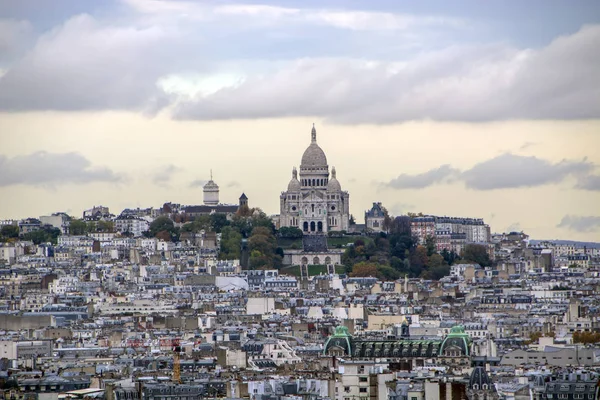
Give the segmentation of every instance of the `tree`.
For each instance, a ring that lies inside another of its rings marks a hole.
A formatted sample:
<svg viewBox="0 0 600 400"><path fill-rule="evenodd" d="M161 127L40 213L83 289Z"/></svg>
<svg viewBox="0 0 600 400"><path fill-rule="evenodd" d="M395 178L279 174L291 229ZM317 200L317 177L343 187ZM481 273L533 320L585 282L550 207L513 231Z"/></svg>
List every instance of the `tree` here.
<svg viewBox="0 0 600 400"><path fill-rule="evenodd" d="M477 244L469 244L464 247L462 255L462 259L466 261L476 263L483 267L491 265L491 261L488 254L486 246Z"/></svg>
<svg viewBox="0 0 600 400"><path fill-rule="evenodd" d="M415 268L422 268L428 264L428 262L427 249L423 246L419 245L414 251L411 255L410 259L411 265Z"/></svg>
<svg viewBox="0 0 600 400"><path fill-rule="evenodd" d="M436 248L435 239L433 236L429 235L428 235L425 240L425 246L427 250L427 255L430 256L436 253Z"/></svg>
<svg viewBox="0 0 600 400"><path fill-rule="evenodd" d="M156 236L158 233L164 231L171 232L175 229L174 222L167 216L160 216L153 221L150 225L149 230L153 236Z"/></svg>
<svg viewBox="0 0 600 400"><path fill-rule="evenodd" d="M350 274L351 277L378 277L378 265L374 263L366 262L361 262L356 264L352 267L352 271Z"/></svg>
<svg viewBox="0 0 600 400"><path fill-rule="evenodd" d="M70 221L69 226L69 233L72 235L84 235L88 233L89 226L86 222L80 219L74 219Z"/></svg>
<svg viewBox="0 0 600 400"><path fill-rule="evenodd" d="M23 240L30 241L37 245L44 243L51 243L56 244L58 236L61 234L61 230L50 225L43 225L40 229L27 233L22 236Z"/></svg>
<svg viewBox="0 0 600 400"><path fill-rule="evenodd" d="M447 266L447 265L444 259L440 254L434 253L429 257L428 264L427 264L429 268L436 268L440 267Z"/></svg>
<svg viewBox="0 0 600 400"><path fill-rule="evenodd" d="M411 232L410 228L411 224L410 217L406 216L400 216L395 218L391 221L389 233L397 235L403 235L410 236Z"/></svg>
<svg viewBox="0 0 600 400"><path fill-rule="evenodd" d="M109 221L99 220L97 224L96 228L98 232L114 232L114 223L113 221Z"/></svg>
<svg viewBox="0 0 600 400"><path fill-rule="evenodd" d="M221 246L219 256L220 259L240 259L241 255L241 245L242 235L230 226L222 228L221 236L221 240L220 244Z"/></svg>
<svg viewBox="0 0 600 400"><path fill-rule="evenodd" d="M14 225L10 224L12 225L4 225L0 230L0 234L3 238L7 239L14 238L18 238L19 236L19 229L18 225Z"/></svg>
<svg viewBox="0 0 600 400"><path fill-rule="evenodd" d="M384 215L384 219L382 228L386 233L390 231L392 224L392 219L390 215L389 214L388 210L384 207L383 209Z"/></svg>
<svg viewBox="0 0 600 400"><path fill-rule="evenodd" d="M224 227L230 225L230 223L227 219L227 215L219 213L214 213L216 214L211 214L210 219L210 224L214 232L220 233Z"/></svg>
<svg viewBox="0 0 600 400"><path fill-rule="evenodd" d="M292 239L302 238L303 234L303 233L299 228L295 227L283 227L279 229L279 236L285 238L294 238Z"/></svg>
<svg viewBox="0 0 600 400"><path fill-rule="evenodd" d="M455 261L459 259L458 255L453 251L448 251L447 249L443 249L441 253L440 254L448 265L452 265Z"/></svg>
<svg viewBox="0 0 600 400"><path fill-rule="evenodd" d="M248 240L248 248L250 252L250 266L254 269L261 269L276 268L281 267L282 257L276 253L277 243L275 236L270 228L263 226L258 226L253 229L250 237Z"/></svg>
<svg viewBox="0 0 600 400"><path fill-rule="evenodd" d="M378 276L380 279L387 280L395 280L399 278L400 277L400 273L396 270L388 266L382 265L378 267Z"/></svg>

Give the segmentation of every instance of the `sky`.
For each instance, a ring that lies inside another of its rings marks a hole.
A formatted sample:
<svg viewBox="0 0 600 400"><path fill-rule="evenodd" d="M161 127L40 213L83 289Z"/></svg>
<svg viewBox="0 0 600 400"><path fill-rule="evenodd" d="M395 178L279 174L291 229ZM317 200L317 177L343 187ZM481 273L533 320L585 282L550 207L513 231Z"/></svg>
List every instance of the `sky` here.
<svg viewBox="0 0 600 400"><path fill-rule="evenodd" d="M523 231L536 239L600 240L600 3L594 0L573 2L546 0L491 2L477 1L316 0L260 1L112 0L103 1L55 0L51 2L0 0L0 219L32 217L63 211L79 217L84 209L103 204L118 214L123 208L161 206L164 202L202 204L202 184L212 175L221 188L221 202L236 203L243 191L253 205L270 214L279 214L279 199L309 142L313 122L330 166L335 166L342 188L350 193L351 212L360 223L373 202L380 201L394 216L413 211L428 214L484 218L494 232Z"/></svg>

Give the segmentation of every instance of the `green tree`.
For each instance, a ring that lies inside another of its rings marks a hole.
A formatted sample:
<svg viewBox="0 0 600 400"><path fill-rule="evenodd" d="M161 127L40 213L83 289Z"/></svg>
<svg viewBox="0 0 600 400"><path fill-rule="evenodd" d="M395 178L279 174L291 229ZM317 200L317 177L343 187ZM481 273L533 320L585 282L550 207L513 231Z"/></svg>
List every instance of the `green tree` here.
<svg viewBox="0 0 600 400"><path fill-rule="evenodd" d="M84 235L88 233L89 232L89 228L88 224L84 221L80 219L72 219L69 223L69 233L72 235Z"/></svg>
<svg viewBox="0 0 600 400"><path fill-rule="evenodd" d="M483 267L491 265L491 261L486 246L477 244L469 244L464 247L462 255L462 259L468 262L476 263Z"/></svg>
<svg viewBox="0 0 600 400"><path fill-rule="evenodd" d="M222 228L221 237L219 259L240 259L241 255L241 245L242 235L230 226Z"/></svg>
<svg viewBox="0 0 600 400"><path fill-rule="evenodd" d="M156 236L156 234L162 231L172 232L175 228L174 223L168 216L160 216L154 220L150 225L149 230L151 232L152 236Z"/></svg>
<svg viewBox="0 0 600 400"><path fill-rule="evenodd" d="M281 256L276 253L277 246L277 242L272 230L268 227L264 226L258 226L253 229L248 241L248 248L250 252L250 266L254 269L261 269L278 268L281 266L282 260Z"/></svg>
<svg viewBox="0 0 600 400"><path fill-rule="evenodd" d="M18 238L19 236L19 229L18 225L14 225L10 224L12 225L4 225L0 230L0 234L3 238L7 239L14 238Z"/></svg>
<svg viewBox="0 0 600 400"><path fill-rule="evenodd" d="M426 241L425 246L427 250L427 256L430 256L436 253L436 246L435 239L433 236L429 235L426 237Z"/></svg>
<svg viewBox="0 0 600 400"><path fill-rule="evenodd" d="M298 238L302 238L303 234L303 233L299 228L295 227L281 227L278 232L279 236L283 237L284 238L292 238L296 239Z"/></svg>
<svg viewBox="0 0 600 400"><path fill-rule="evenodd" d="M98 232L114 232L114 223L115 222L111 221L100 220L97 224L96 228Z"/></svg>
<svg viewBox="0 0 600 400"><path fill-rule="evenodd" d="M224 227L225 227L231 224L230 223L227 219L227 215L219 213L214 213L216 214L211 214L210 219L210 224L214 232L220 233Z"/></svg>
<svg viewBox="0 0 600 400"><path fill-rule="evenodd" d="M448 265L447 264L444 259L440 254L435 253L430 256L428 262L428 267L432 268L436 268L444 266Z"/></svg>
<svg viewBox="0 0 600 400"><path fill-rule="evenodd" d="M49 243L56 244L58 236L61 234L61 230L50 225L43 225L40 229L27 233L22 236L23 240L27 241L31 241L37 245L44 243Z"/></svg>

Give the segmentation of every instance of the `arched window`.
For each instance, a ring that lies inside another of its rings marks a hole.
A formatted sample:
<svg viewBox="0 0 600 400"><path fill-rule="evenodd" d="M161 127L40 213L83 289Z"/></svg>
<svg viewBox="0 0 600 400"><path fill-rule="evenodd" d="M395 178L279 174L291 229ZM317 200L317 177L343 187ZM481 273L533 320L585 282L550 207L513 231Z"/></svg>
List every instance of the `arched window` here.
<svg viewBox="0 0 600 400"><path fill-rule="evenodd" d="M319 265L320 263L319 257L314 257L313 262L314 265Z"/></svg>
<svg viewBox="0 0 600 400"><path fill-rule="evenodd" d="M313 204L311 206L313 214L315 210L315 205Z"/></svg>
<svg viewBox="0 0 600 400"><path fill-rule="evenodd" d="M318 229L318 232L322 232L323 230L323 224L320 220L317 225Z"/></svg>
<svg viewBox="0 0 600 400"><path fill-rule="evenodd" d="M313 220L310 224L310 228L311 232L315 232L315 223Z"/></svg>
<svg viewBox="0 0 600 400"><path fill-rule="evenodd" d="M306 233L308 230L308 222L305 221L303 225L303 229Z"/></svg>

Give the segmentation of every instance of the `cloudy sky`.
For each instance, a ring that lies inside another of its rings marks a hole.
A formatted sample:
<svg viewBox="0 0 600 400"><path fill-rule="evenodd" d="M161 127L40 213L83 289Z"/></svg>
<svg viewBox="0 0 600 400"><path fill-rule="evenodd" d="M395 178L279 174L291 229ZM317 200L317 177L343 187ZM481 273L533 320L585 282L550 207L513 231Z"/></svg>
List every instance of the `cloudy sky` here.
<svg viewBox="0 0 600 400"><path fill-rule="evenodd" d="M408 212L485 218L495 232L521 229L535 238L556 238L600 241L600 3L596 0L572 2L547 0L493 2L465 1L328 0L202 1L168 0L48 1L0 0L0 218L19 218L63 211L76 215L94 205L108 205L115 214L125 207L159 206L163 203L201 204L203 185L212 170L224 202L235 203L242 192L269 214L278 213L279 198L310 139L311 123L316 123L318 138L344 189L351 193L351 211L359 221L372 202L381 201L395 215Z"/></svg>

